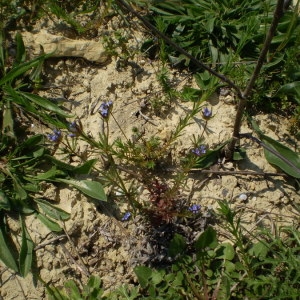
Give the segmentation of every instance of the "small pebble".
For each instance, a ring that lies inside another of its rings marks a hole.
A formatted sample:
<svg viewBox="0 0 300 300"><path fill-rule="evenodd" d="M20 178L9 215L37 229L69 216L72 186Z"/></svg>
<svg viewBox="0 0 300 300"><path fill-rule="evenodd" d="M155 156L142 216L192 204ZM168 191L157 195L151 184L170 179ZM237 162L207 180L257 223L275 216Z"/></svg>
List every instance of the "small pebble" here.
<svg viewBox="0 0 300 300"><path fill-rule="evenodd" d="M240 194L238 198L240 199L238 200L245 201L249 198L248 197L246 194L242 193L243 194Z"/></svg>

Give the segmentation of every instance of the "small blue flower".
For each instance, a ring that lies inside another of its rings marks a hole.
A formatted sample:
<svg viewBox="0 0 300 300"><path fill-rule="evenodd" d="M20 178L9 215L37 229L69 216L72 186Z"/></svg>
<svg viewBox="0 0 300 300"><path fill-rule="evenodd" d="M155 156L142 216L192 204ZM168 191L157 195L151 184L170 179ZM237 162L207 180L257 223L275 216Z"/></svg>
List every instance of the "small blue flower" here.
<svg viewBox="0 0 300 300"><path fill-rule="evenodd" d="M210 118L212 115L212 110L211 110L206 107L202 110L203 117L206 119Z"/></svg>
<svg viewBox="0 0 300 300"><path fill-rule="evenodd" d="M110 101L105 102L107 101L103 102L102 102L99 108L99 110L98 110L100 114L103 118L107 118L109 115L110 109L113 104L113 103L114 102Z"/></svg>
<svg viewBox="0 0 300 300"><path fill-rule="evenodd" d="M130 212L126 212L122 218L121 220L124 221L128 221L131 216L131 213Z"/></svg>
<svg viewBox="0 0 300 300"><path fill-rule="evenodd" d="M78 125L76 121L74 121L70 123L69 126L69 131L71 132L68 136L72 138L75 137L77 137L80 133L81 129L80 131L80 126Z"/></svg>
<svg viewBox="0 0 300 300"><path fill-rule="evenodd" d="M201 208L201 206L197 204L193 204L192 206L188 208L188 210L195 214L199 212Z"/></svg>
<svg viewBox="0 0 300 300"><path fill-rule="evenodd" d="M200 145L200 146L191 150L191 152L198 156L204 155L206 152L206 146L204 145Z"/></svg>
<svg viewBox="0 0 300 300"><path fill-rule="evenodd" d="M50 141L54 143L58 143L61 139L62 135L61 137L61 131L56 129L54 129L53 132L53 134L48 134L47 136Z"/></svg>
<svg viewBox="0 0 300 300"><path fill-rule="evenodd" d="M69 126L69 131L73 133L76 133L78 130L78 126L76 122L77 121L74 121L70 123Z"/></svg>

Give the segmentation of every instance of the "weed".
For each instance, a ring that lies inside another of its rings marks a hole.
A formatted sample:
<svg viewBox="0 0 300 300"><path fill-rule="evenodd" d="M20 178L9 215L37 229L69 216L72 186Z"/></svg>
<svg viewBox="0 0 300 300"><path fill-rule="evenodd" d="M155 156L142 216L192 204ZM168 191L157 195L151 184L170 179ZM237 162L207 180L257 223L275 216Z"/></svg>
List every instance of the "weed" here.
<svg viewBox="0 0 300 300"><path fill-rule="evenodd" d="M253 98L256 106L265 98L272 99L271 108L276 97L287 96L281 106L298 105L299 95L297 46L299 16L294 11L288 11L283 19L283 1L278 1L272 22L269 12L275 9L275 1L243 1L237 6L235 1L175 1L155 2L149 7L154 13L154 22L159 30L150 26L160 37L152 42L158 45L163 66L157 77L168 99L178 96L170 83L166 62L169 58L173 65L186 65L195 73L195 79L201 91L187 87L182 91L183 99L194 103L192 110L181 119L165 142L154 136L146 138L135 128L133 140L128 138L115 118L111 101L102 102L98 110L104 125L103 133L97 139L86 134L78 120L68 123L65 119L71 117L62 108L31 92L34 83L39 83L41 66L48 55L43 55L32 61L27 61L21 35L16 36L16 56L10 57L1 34L0 62L1 72L0 86L1 108L0 215L0 225L1 259L8 267L25 277L31 270L34 245L25 222L26 214L33 214L52 231L61 231L60 222L66 220L70 215L37 196L41 190L41 182L66 183L90 197L102 201L107 200L102 185L112 186L112 192L121 194L131 206L132 212L128 212L120 219L124 222L137 213L145 213L154 225L174 222L178 216L183 218L198 215L200 204L181 205L180 192L187 179L187 174L192 167L205 168L215 164L226 144L235 145L236 140L240 137L240 123L251 93L256 92ZM211 299L279 298L296 299L299 295L299 232L294 228L281 228L279 234L274 236L268 230L258 231L251 237L244 229L241 220L225 201L220 201L218 215L223 222L222 226L231 236L230 244L218 241L216 229L209 227L197 238L193 245L189 245L183 236L174 233L168 252L173 262L172 266L163 270L140 266L134 268L140 284L136 288L122 287L104 297L100 278L92 276L82 290L72 281L66 282L64 290L48 286L48 291L53 299L107 298L112 299ZM202 105L202 101L220 86L220 80L234 89L240 100L233 139L211 150L204 142L203 133L193 137L194 147L183 160L176 175L168 182L162 180L158 175L168 160L171 145L180 137L195 115L201 112L206 122L203 132L213 114L211 109ZM261 140L251 137L265 149L266 159L294 178L300 177L299 155L261 132L253 121L251 125ZM75 19L77 15L85 11L95 12L100 1L86 3L79 0L79 6L73 7L70 1L60 2L51 0L47 2L52 13L61 18L80 32L86 31ZM48 145L43 135L26 136L26 132L16 132L15 115L22 116L23 112L54 128L48 135ZM135 53L127 47L129 36L122 31L116 31L113 38L106 37L107 48L112 56L122 52L125 64ZM86 156L79 154L76 147L78 138L92 146L102 164L101 169L96 164L96 159L88 160ZM12 243L7 219L18 217L21 231L21 246L17 247ZM76 155L80 157L82 164L76 167L52 157L58 148L70 157ZM138 202L136 185L137 181L148 190L148 201L145 205ZM110 122L116 122L124 138L110 142ZM97 181L77 179L81 175L89 175L92 170L98 172L101 184ZM16 10L15 6L6 6L1 2L2 12ZM287 45L293 49L284 54L279 54ZM24 10L19 10L13 18L20 19ZM115 0L121 8L128 7L126 3ZM237 84L219 72L232 76ZM5 19L1 25L5 28L10 20ZM271 24L269 33L265 39L266 27ZM259 56L258 62L250 63ZM128 186L128 177L133 181ZM294 124L298 124L297 113ZM194 255L189 254L192 246ZM171 36L174 42L163 34ZM262 64L267 56L267 64ZM165 102L160 99L157 105ZM286 77L281 76L282 69Z"/></svg>
<svg viewBox="0 0 300 300"><path fill-rule="evenodd" d="M89 174L93 160L77 167L73 167L53 157L43 135L39 134L33 135L28 134L27 127L17 130L19 124L15 121L25 117L35 118L38 123L41 119L47 125L56 126L52 133L48 135L48 140L58 146L62 139L62 129L67 127L65 118L70 117L64 110L49 100L24 90L30 90L31 81L27 82L27 78L31 78L36 81L40 75L41 65L48 55L43 55L31 61L26 61L25 48L20 34L16 34L16 52L13 61L8 55L8 50L4 46L3 35L0 31L0 67L1 71L0 88L0 113L1 117L0 152L1 156L0 163L0 235L1 245L0 258L7 266L24 277L31 271L34 249L34 244L27 229L25 221L27 215L34 215L46 226L52 231L57 232L63 231L58 223L69 218L69 214L51 204L48 200L41 197L42 187L42 182L62 182L74 187L89 196L97 199L106 200L101 183L84 180L74 180L75 176L82 173ZM11 218L18 218L21 231L21 246L17 247L13 241L7 220ZM74 122L72 128L74 134Z"/></svg>
<svg viewBox="0 0 300 300"><path fill-rule="evenodd" d="M169 245L169 254L176 259L169 269L155 269L143 266L139 266L134 269L139 281L139 285L131 288L124 286L112 291L107 297L114 300L119 294L122 300L125 294L127 299L167 299L171 298L178 299L243 299L247 298L252 299L283 299L297 299L299 295L299 261L300 237L298 231L290 227L282 227L275 237L268 229L258 230L254 236L257 241L251 242L248 232L244 230L239 220L235 219L236 213L229 208L228 204L224 201L220 203L220 211L215 214L224 221L225 228L230 228L233 239L229 242L218 242L217 233L212 227L208 227L193 244L197 254L192 257L187 254L187 245L185 239L180 234L175 234ZM61 299L55 297L55 289L51 287L50 293L54 299ZM241 245L241 240L249 242ZM77 287L71 288L77 290ZM100 293L100 287L97 292Z"/></svg>

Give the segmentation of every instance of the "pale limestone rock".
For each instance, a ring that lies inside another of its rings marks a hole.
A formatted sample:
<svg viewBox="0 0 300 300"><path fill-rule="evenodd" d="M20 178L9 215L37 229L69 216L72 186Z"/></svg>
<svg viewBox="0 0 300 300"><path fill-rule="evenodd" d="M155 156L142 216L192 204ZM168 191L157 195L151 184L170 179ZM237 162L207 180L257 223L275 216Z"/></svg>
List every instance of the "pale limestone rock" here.
<svg viewBox="0 0 300 300"><path fill-rule="evenodd" d="M41 45L45 53L53 53L53 57L78 57L86 59L86 60L98 63L105 63L110 59L104 48L101 42L99 42L88 40L74 40L67 38L63 36L55 35L49 33L45 30L41 30L40 32L34 34L29 32L22 32L22 36L24 41L25 46L31 50L30 55L37 56L41 54Z"/></svg>

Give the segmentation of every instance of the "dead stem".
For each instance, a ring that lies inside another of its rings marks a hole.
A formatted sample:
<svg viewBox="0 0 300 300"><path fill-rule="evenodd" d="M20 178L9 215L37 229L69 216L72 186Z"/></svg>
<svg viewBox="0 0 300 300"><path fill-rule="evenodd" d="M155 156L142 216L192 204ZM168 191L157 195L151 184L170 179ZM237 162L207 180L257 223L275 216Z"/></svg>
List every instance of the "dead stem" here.
<svg viewBox="0 0 300 300"><path fill-rule="evenodd" d="M59 235L61 236L57 236L45 242L38 245L34 248L35 251L46 247L48 245L56 243L58 241L60 241L66 238L68 236L64 235Z"/></svg>
<svg viewBox="0 0 300 300"><path fill-rule="evenodd" d="M234 171L236 170L231 171L227 171L211 170L203 170L194 168L189 170L191 171L189 172L196 172L200 174L208 174L227 175L241 175L260 176L273 176L288 177L288 175L284 173L280 173L264 172L245 171Z"/></svg>
<svg viewBox="0 0 300 300"><path fill-rule="evenodd" d="M235 120L233 132L233 138L227 146L227 156L231 159L233 154L236 143L239 139L239 135L242 121L247 102L251 94L254 85L259 75L267 54L272 40L275 34L280 19L284 13L284 0L278 0L271 25L268 32L254 71L244 91L241 95L237 94L239 101L236 115Z"/></svg>

